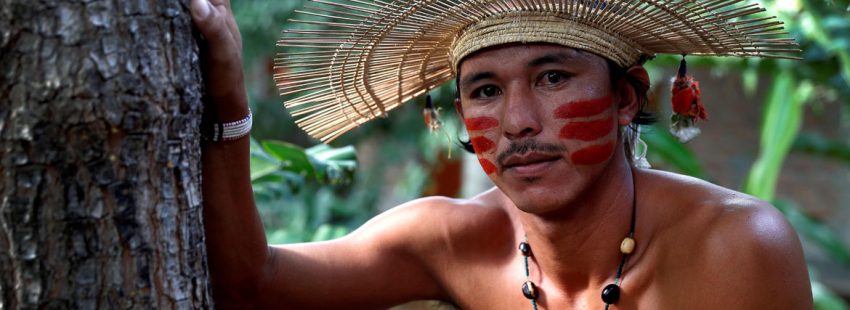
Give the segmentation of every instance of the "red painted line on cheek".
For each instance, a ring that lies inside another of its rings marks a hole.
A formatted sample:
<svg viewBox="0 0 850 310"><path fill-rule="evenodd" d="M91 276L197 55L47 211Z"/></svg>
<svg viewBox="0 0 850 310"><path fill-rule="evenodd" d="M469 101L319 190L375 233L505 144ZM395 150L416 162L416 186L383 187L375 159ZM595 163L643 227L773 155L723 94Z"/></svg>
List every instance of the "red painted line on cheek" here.
<svg viewBox="0 0 850 310"><path fill-rule="evenodd" d="M483 158L479 158L479 162L483 169L486 174L492 174L496 172L496 167L492 162L488 160Z"/></svg>
<svg viewBox="0 0 850 310"><path fill-rule="evenodd" d="M612 155L614 148L614 142L609 142L605 144L589 146L578 150L571 155L571 161L576 165L593 165L601 163L608 159Z"/></svg>
<svg viewBox="0 0 850 310"><path fill-rule="evenodd" d="M489 151L495 147L495 143L491 140L485 137L474 137L470 139L470 141L476 153L483 153Z"/></svg>
<svg viewBox="0 0 850 310"><path fill-rule="evenodd" d="M615 127L613 121L610 117L604 119L582 122L570 122L563 126L559 135L561 139L571 139L585 141L591 141L603 138L609 135Z"/></svg>
<svg viewBox="0 0 850 310"><path fill-rule="evenodd" d="M556 118L562 119L594 116L603 112L610 108L611 102L611 96L606 96L604 97L587 100L575 101L569 102L562 105L555 109L554 114Z"/></svg>
<svg viewBox="0 0 850 310"><path fill-rule="evenodd" d="M475 131L488 129L496 127L499 125L498 121L494 118L490 117L478 117L474 118L469 118L465 119L465 123L468 131Z"/></svg>

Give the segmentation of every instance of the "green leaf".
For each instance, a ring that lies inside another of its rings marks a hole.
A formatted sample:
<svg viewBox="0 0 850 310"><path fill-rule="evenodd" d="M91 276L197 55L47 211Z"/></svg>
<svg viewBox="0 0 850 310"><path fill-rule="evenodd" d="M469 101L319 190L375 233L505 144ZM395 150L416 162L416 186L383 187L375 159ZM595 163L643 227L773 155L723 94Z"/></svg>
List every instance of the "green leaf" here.
<svg viewBox="0 0 850 310"><path fill-rule="evenodd" d="M784 160L801 126L803 111L803 106L813 92L813 86L807 82L797 82L790 70L782 70L775 80L765 105L761 130L760 151L758 156L751 169L744 187L744 191L759 198L769 201L773 200L777 180Z"/></svg>
<svg viewBox="0 0 850 310"><path fill-rule="evenodd" d="M809 240L813 241L817 245L828 253L837 261L846 265L850 263L850 251L843 243L840 237L830 228L823 223L812 218L806 215L792 202L783 200L775 200L774 204L778 210L784 214L786 218L797 231Z"/></svg>
<svg viewBox="0 0 850 310"><path fill-rule="evenodd" d="M759 76L758 70L756 66L750 66L742 70L742 82L744 91L747 96L754 96L756 92L758 84Z"/></svg>
<svg viewBox="0 0 850 310"><path fill-rule="evenodd" d="M347 146L339 148L332 148L324 144L321 144L306 150L306 153L314 157L319 160L324 161L352 160L356 160L356 149L352 146Z"/></svg>
<svg viewBox="0 0 850 310"><path fill-rule="evenodd" d="M351 230L344 226L335 226L331 239L335 239L340 238L348 234Z"/></svg>
<svg viewBox="0 0 850 310"><path fill-rule="evenodd" d="M323 224L318 227L313 235L312 240L310 241L315 242L329 240L332 238L333 234L333 229L332 225L328 224Z"/></svg>
<svg viewBox="0 0 850 310"><path fill-rule="evenodd" d="M254 139L251 139L250 146L250 162L251 180L254 181L279 170L281 166L281 162L265 153L259 146Z"/></svg>
<svg viewBox="0 0 850 310"><path fill-rule="evenodd" d="M279 160L280 160L286 170L310 176L315 176L316 172L311 161L303 148L290 143L279 141L264 141L262 144L264 150Z"/></svg>
<svg viewBox="0 0 850 310"><path fill-rule="evenodd" d="M641 136L648 146L648 156L652 159L656 159L668 164L680 172L692 176L704 179L706 176L701 167L700 163L691 150L681 143L666 130L659 126L653 127L643 127L650 129L645 131Z"/></svg>
<svg viewBox="0 0 850 310"><path fill-rule="evenodd" d="M356 167L356 151L353 146L349 146L338 148L332 148L325 144L320 144L306 150L306 153L309 157L311 162L315 169L316 177L321 180L329 182L333 184L349 182L352 178Z"/></svg>
<svg viewBox="0 0 850 310"><path fill-rule="evenodd" d="M259 185L271 183L287 187L287 192L292 193L297 192L304 184L306 180L304 175L299 174L289 171L278 170L273 172L252 180L252 182L256 194L257 190L257 186Z"/></svg>
<svg viewBox="0 0 850 310"><path fill-rule="evenodd" d="M850 306L834 293L821 283L817 281L812 281L811 284L815 310L846 310L850 309Z"/></svg>

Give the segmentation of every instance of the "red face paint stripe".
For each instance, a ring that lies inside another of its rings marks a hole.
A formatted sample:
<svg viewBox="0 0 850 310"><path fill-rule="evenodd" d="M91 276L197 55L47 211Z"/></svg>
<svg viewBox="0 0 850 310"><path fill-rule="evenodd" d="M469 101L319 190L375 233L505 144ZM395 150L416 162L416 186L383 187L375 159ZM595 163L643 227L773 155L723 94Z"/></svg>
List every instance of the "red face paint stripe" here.
<svg viewBox="0 0 850 310"><path fill-rule="evenodd" d="M472 131L483 130L493 128L498 126L498 122L495 118L489 117L479 117L475 118L469 118L465 119L466 127L468 131Z"/></svg>
<svg viewBox="0 0 850 310"><path fill-rule="evenodd" d="M495 147L495 143L491 140L485 137L474 137L470 139L470 141L476 153L483 153L488 151Z"/></svg>
<svg viewBox="0 0 850 310"><path fill-rule="evenodd" d="M571 139L583 141L591 141L606 137L613 130L614 124L611 118L582 122L570 122L563 126L560 132L560 138L565 139Z"/></svg>
<svg viewBox="0 0 850 310"><path fill-rule="evenodd" d="M614 142L609 142L605 144L589 146L578 150L571 155L571 161L576 165L592 165L602 163L610 157L614 149Z"/></svg>
<svg viewBox="0 0 850 310"><path fill-rule="evenodd" d="M611 104L611 99L608 95L600 98L580 101L575 101L564 104L558 107L554 112L555 117L561 119L593 116L601 113L607 110Z"/></svg>
<svg viewBox="0 0 850 310"><path fill-rule="evenodd" d="M479 162L483 169L486 174L492 174L496 172L496 167L492 162L488 160L483 158L479 158Z"/></svg>

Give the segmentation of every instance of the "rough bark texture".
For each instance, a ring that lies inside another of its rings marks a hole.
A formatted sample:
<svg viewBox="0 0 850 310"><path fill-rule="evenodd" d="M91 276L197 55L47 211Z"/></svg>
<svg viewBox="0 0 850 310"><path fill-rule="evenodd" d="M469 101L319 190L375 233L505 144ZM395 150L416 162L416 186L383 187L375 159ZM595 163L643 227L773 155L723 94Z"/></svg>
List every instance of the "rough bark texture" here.
<svg viewBox="0 0 850 310"><path fill-rule="evenodd" d="M199 126L202 104L198 53L186 0L174 1L140 0L0 0L0 179L0 309L209 308L211 304L201 212Z"/></svg>

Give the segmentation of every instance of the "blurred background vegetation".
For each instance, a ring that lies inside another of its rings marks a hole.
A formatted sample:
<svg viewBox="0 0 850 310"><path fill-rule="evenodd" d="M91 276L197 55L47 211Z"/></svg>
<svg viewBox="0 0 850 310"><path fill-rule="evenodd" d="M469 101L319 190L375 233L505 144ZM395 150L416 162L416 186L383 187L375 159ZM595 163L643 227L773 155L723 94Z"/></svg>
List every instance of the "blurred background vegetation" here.
<svg viewBox="0 0 850 310"><path fill-rule="evenodd" d="M422 98L391 112L391 117L371 122L333 142L333 146L319 144L298 129L284 109L272 81L274 53L281 51L274 45L289 18L300 17L295 10L302 8L306 1L243 0L233 2L233 9L244 40L244 57L250 101L255 117L252 146L252 176L256 200L264 222L270 244L327 240L345 235L379 212L409 200L429 194L464 196L473 189L461 191L460 184L480 182L465 174L461 183L453 171L464 165L462 151L456 146L463 130L453 110L454 88L449 85L432 92L433 101L442 109L442 120L453 141L428 132L422 119ZM838 231L850 222L824 224L827 215L809 212L817 207L803 205L792 196L776 194L781 175L795 176L797 172L784 170L788 156L829 162L843 167L843 184L850 184L850 110L850 3L846 0L777 0L761 2L768 12L786 22L785 27L801 45L803 61L688 57L691 72L705 73L715 80L732 79L738 83L732 90L703 88L703 92L738 92L731 95L747 99L759 113L746 129L757 135L753 153L737 168L743 176L737 183L717 176L715 170L704 168L709 160L692 150L692 144L682 145L667 133L669 106L664 104L669 87L665 78L673 76L679 57L658 57L647 65L654 83L652 102L661 122L644 130L644 138L649 146L649 160L655 167L694 176L737 189L771 202L784 214L801 235L809 258L819 252L846 274L850 261L846 235ZM827 286L817 265L811 269L816 309L848 309L847 299L850 295L850 280ZM820 119L817 115L837 117L837 128L823 130L803 125L809 118ZM830 214L850 208L848 200L830 202ZM711 113L712 102L705 103ZM712 122L700 125L709 128Z"/></svg>

